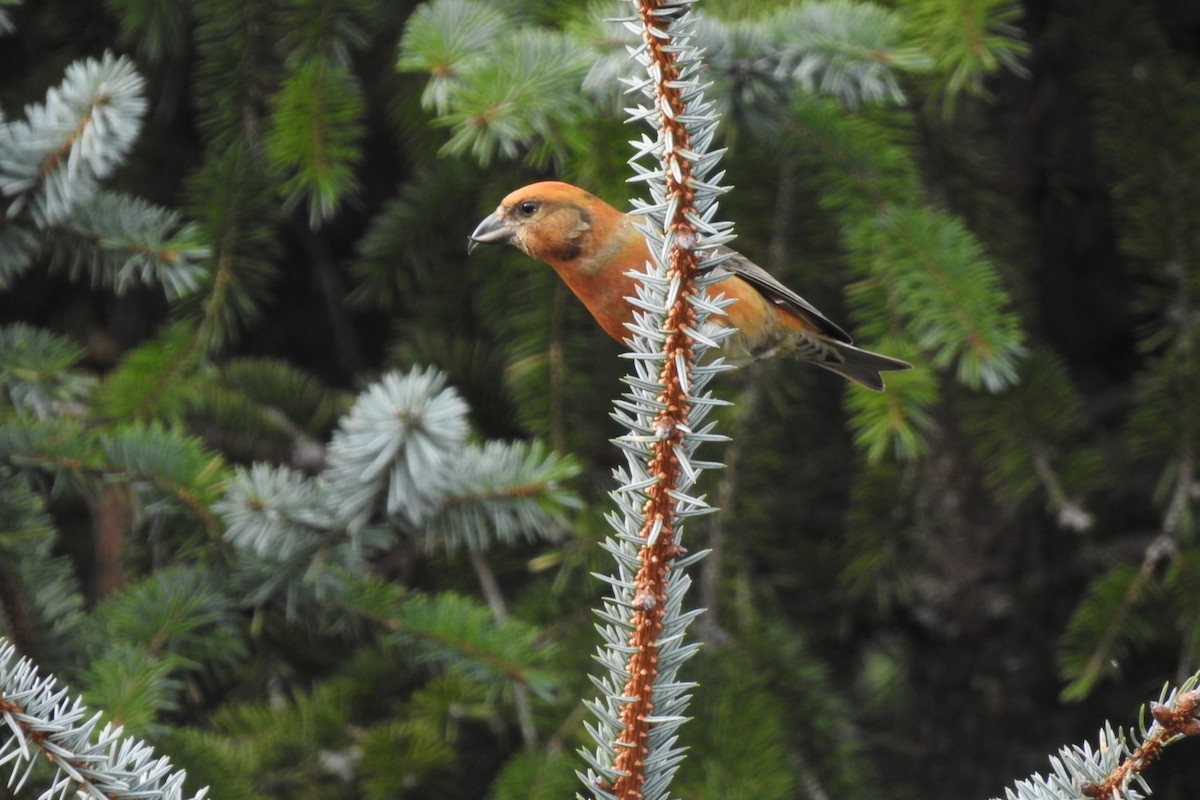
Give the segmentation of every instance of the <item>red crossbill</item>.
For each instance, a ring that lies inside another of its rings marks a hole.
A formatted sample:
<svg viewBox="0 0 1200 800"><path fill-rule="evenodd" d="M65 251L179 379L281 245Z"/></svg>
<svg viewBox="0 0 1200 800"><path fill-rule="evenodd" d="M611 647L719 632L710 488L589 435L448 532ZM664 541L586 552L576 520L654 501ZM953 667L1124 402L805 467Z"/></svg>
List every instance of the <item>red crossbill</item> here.
<svg viewBox="0 0 1200 800"><path fill-rule="evenodd" d="M583 189L561 182L538 182L516 190L504 198L495 212L483 220L469 237L468 252L485 243L509 243L552 267L607 333L620 342L629 335L625 325L632 320L634 308L625 298L636 295L636 279L626 273L642 271L649 254L644 238L629 217ZM724 308L724 316L710 315L708 325L737 328L722 344L721 353L729 362L739 365L766 358L794 355L878 392L884 388L879 372L912 368L909 363L854 347L850 336L813 306L742 255L736 253L715 268L724 277L706 289L711 296L722 294L737 301Z"/></svg>

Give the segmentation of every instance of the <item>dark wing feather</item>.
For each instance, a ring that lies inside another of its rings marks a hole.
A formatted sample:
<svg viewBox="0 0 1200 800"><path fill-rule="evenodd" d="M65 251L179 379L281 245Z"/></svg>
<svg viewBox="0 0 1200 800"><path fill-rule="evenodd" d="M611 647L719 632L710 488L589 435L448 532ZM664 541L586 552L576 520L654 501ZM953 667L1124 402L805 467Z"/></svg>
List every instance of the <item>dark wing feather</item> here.
<svg viewBox="0 0 1200 800"><path fill-rule="evenodd" d="M849 344L853 341L849 334L827 318L815 307L799 295L782 284L766 271L740 254L722 247L718 254L732 253L732 257L721 263L716 269L734 273L748 282L771 301L787 308L800 318L813 325L818 332L835 340Z"/></svg>

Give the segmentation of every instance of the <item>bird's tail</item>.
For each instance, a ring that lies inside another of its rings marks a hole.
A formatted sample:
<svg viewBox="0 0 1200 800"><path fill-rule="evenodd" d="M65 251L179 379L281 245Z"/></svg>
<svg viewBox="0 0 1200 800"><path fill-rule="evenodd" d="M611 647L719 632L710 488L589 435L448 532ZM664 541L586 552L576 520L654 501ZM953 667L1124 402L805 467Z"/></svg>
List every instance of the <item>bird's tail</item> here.
<svg viewBox="0 0 1200 800"><path fill-rule="evenodd" d="M885 387L880 372L912 369L912 365L902 360L861 349L852 345L840 342L831 342L843 360L839 361L814 361L814 363L874 391L882 391Z"/></svg>

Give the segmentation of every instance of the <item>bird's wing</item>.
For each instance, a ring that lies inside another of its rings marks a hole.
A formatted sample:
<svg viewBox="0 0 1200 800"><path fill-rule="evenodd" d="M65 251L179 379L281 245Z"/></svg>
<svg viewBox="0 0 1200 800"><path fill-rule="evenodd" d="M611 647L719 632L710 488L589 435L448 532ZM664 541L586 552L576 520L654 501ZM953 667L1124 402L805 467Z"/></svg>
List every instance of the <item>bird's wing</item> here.
<svg viewBox="0 0 1200 800"><path fill-rule="evenodd" d="M740 277L773 302L784 307L796 316L812 325L818 332L839 342L852 343L852 338L848 333L827 318L815 307L799 295L781 283L766 271L739 253L721 248L719 254L732 253L731 257L719 265L716 269L730 272Z"/></svg>

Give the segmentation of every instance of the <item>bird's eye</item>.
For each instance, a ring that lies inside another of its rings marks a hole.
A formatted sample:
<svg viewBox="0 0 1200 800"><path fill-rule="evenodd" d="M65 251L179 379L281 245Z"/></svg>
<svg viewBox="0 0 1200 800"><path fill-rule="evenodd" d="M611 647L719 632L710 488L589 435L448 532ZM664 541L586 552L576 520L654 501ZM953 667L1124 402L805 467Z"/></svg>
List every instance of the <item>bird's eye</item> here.
<svg viewBox="0 0 1200 800"><path fill-rule="evenodd" d="M520 203L518 207L519 212L524 216L532 216L537 211L538 207L537 201L527 200Z"/></svg>

